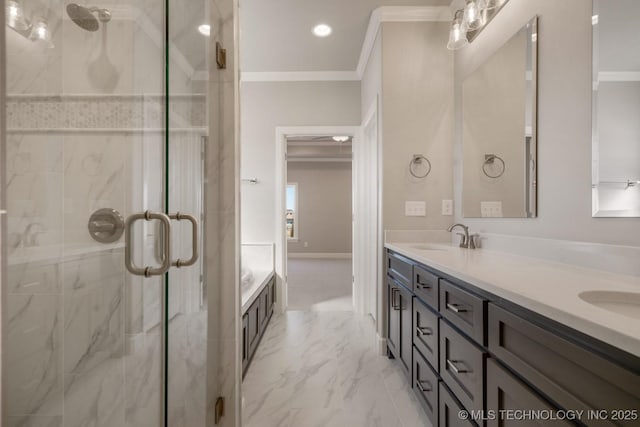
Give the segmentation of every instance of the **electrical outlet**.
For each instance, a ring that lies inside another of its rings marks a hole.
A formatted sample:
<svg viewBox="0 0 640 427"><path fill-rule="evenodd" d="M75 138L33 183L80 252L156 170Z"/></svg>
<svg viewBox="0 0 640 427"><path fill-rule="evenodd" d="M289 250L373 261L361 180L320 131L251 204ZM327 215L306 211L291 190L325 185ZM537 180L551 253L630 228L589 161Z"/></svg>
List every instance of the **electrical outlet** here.
<svg viewBox="0 0 640 427"><path fill-rule="evenodd" d="M405 201L405 216L426 216L426 202L422 201Z"/></svg>
<svg viewBox="0 0 640 427"><path fill-rule="evenodd" d="M442 200L442 215L447 216L452 216L453 214L453 200Z"/></svg>
<svg viewBox="0 0 640 427"><path fill-rule="evenodd" d="M303 244L304 248L307 248L308 246L308 242L306 241L305 240Z"/></svg>
<svg viewBox="0 0 640 427"><path fill-rule="evenodd" d="M481 217L488 218L499 218L503 217L502 206L502 201L481 201Z"/></svg>

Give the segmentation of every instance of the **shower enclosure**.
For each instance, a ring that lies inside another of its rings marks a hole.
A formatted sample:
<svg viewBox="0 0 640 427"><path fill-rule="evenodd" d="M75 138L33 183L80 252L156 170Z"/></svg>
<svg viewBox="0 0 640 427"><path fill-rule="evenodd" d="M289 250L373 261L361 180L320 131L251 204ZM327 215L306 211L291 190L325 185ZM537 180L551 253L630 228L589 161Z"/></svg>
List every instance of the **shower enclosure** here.
<svg viewBox="0 0 640 427"><path fill-rule="evenodd" d="M224 343L216 307L224 305L220 290L223 262L218 256L223 192L219 184L235 172L219 170L221 151L232 143L222 129L232 95L219 42L232 49L233 14L230 0L109 0L102 2L47 0L5 0L5 67L0 74L6 77L6 137L2 168L6 206L2 239L3 358L2 425L10 427L97 426L208 426L216 423L216 401L226 393L220 375Z"/></svg>

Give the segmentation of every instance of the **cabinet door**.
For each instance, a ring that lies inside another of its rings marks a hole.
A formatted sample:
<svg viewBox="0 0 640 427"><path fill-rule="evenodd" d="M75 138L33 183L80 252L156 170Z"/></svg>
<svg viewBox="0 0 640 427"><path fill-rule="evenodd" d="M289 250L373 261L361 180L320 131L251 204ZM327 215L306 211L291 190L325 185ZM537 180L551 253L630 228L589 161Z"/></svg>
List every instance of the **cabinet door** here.
<svg viewBox="0 0 640 427"><path fill-rule="evenodd" d="M398 359L400 356L400 303L399 286L393 284L391 280L387 278L387 289L388 293L387 298L388 303L387 304L388 311L387 322L387 346L392 355Z"/></svg>
<svg viewBox="0 0 640 427"><path fill-rule="evenodd" d="M242 370L244 374L248 365L249 357L248 329L249 323L249 314L245 313L242 318Z"/></svg>
<svg viewBox="0 0 640 427"><path fill-rule="evenodd" d="M476 425L465 416L468 412L463 412L463 408L452 395L441 381L439 389L439 406L438 427L476 427Z"/></svg>
<svg viewBox="0 0 640 427"><path fill-rule="evenodd" d="M411 377L412 359L413 355L412 346L413 328L412 326L413 308L412 304L413 300L411 293L402 287L399 287L398 296L399 294L400 318L400 358L409 378Z"/></svg>
<svg viewBox="0 0 640 427"><path fill-rule="evenodd" d="M511 411L523 410L530 411L552 411L556 409L526 385L514 377L497 363L494 359L487 359L487 412L497 415L487 420L487 427L508 426L518 427L553 426L568 426L573 425L566 420L521 420L515 420L503 415Z"/></svg>
<svg viewBox="0 0 640 427"><path fill-rule="evenodd" d="M251 306L248 312L248 340L249 354L249 358L251 358L257 346L259 340L260 332L261 312L261 308L260 299L258 298Z"/></svg>

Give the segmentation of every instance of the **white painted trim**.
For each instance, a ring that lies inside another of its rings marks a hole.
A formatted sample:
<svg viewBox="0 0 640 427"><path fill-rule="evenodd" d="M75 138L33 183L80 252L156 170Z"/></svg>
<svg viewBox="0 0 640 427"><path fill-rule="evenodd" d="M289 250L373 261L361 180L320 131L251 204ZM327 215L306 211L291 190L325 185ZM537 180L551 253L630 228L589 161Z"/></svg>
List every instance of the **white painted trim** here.
<svg viewBox="0 0 640 427"><path fill-rule="evenodd" d="M360 136L360 126L297 126L295 127L275 127L275 141L276 145L275 154L275 222L275 233L274 237L275 247L275 274L277 285L277 300L279 304L278 308L280 312L285 312L288 304L288 288L286 279L287 265L287 243L285 229L285 214L286 210L285 195L285 186L287 181L286 166L286 152L287 144L285 139L289 136L306 136L310 135L329 136L339 134L355 136Z"/></svg>
<svg viewBox="0 0 640 427"><path fill-rule="evenodd" d="M603 81L612 82L631 82L640 81L640 72L634 71L627 72L617 71L600 71L598 74L598 81L603 82Z"/></svg>
<svg viewBox="0 0 640 427"><path fill-rule="evenodd" d="M289 72L272 72L241 72L241 82L297 82L320 81L360 81L360 76L354 71L311 71Z"/></svg>
<svg viewBox="0 0 640 427"><path fill-rule="evenodd" d="M281 72L277 71L255 72L241 72L241 82L281 82L326 81L360 81L362 77L372 51L378 31L382 22L448 22L453 18L450 8L446 6L381 6L372 12L361 50L357 67L355 71L307 71Z"/></svg>
<svg viewBox="0 0 640 427"><path fill-rule="evenodd" d="M387 342L386 338L383 337L378 334L377 333L376 347L379 355L384 356L388 355L387 354Z"/></svg>
<svg viewBox="0 0 640 427"><path fill-rule="evenodd" d="M288 257L292 259L352 259L352 253L310 253L292 252L288 252Z"/></svg>
<svg viewBox="0 0 640 427"><path fill-rule="evenodd" d="M446 22L451 20L452 16L449 7L443 6L439 7L427 6L423 7L403 6L384 6L376 9L372 12L360 55L356 71L357 75L361 80L365 70L374 46L376 37L382 22Z"/></svg>

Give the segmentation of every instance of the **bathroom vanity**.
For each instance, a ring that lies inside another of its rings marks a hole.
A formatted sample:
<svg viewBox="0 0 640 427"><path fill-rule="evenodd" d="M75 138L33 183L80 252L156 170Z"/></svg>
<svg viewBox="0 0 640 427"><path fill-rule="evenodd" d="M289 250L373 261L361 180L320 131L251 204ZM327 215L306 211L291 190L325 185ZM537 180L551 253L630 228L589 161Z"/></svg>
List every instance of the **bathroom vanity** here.
<svg viewBox="0 0 640 427"><path fill-rule="evenodd" d="M621 298L640 295L640 279L492 251L474 251L445 245L387 243L386 250L387 329L387 352L403 367L418 398L434 426L495 426L520 420L512 418L531 410L532 424L573 425L575 420L586 425L623 426L640 425L640 320L629 312L623 315L605 310ZM544 414L556 417L551 420L540 420Z"/></svg>
<svg viewBox="0 0 640 427"><path fill-rule="evenodd" d="M272 272L271 274L263 278L259 290L246 308L243 304L242 329L242 371L244 376L254 355L260 341L272 316L275 302L275 279Z"/></svg>

